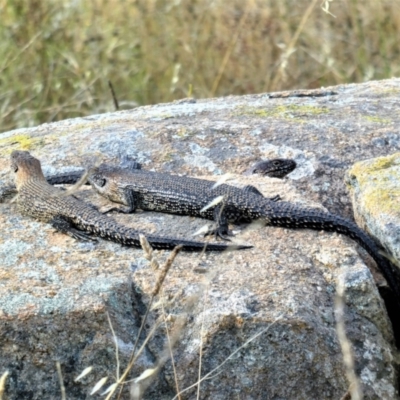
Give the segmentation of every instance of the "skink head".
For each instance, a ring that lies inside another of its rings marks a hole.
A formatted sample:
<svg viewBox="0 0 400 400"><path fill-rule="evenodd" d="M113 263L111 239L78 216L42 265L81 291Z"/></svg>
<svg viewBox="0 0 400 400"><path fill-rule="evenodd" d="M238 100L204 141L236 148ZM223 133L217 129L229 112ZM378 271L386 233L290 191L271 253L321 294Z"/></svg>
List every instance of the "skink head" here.
<svg viewBox="0 0 400 400"><path fill-rule="evenodd" d="M14 173L16 186L18 190L26 181L32 179L36 179L45 180L41 167L40 161L32 156L29 152L25 151L13 151L10 158L11 164L11 171Z"/></svg>
<svg viewBox="0 0 400 400"><path fill-rule="evenodd" d="M245 175L258 174L265 175L271 177L282 178L284 177L295 169L297 165L295 161L291 159L284 159L276 158L278 159L273 159L259 162L254 165L245 172Z"/></svg>
<svg viewBox="0 0 400 400"><path fill-rule="evenodd" d="M114 202L125 204L124 202L125 198L121 189L114 178L114 175L120 172L121 168L112 166L107 164L102 164L97 167L93 169L88 179L93 189L103 196Z"/></svg>

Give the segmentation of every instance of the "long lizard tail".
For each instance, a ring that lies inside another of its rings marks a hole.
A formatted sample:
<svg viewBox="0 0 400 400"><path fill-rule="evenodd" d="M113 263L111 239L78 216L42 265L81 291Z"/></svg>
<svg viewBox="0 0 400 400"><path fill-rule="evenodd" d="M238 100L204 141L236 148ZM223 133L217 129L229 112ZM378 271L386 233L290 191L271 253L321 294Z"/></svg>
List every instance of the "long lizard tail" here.
<svg viewBox="0 0 400 400"><path fill-rule="evenodd" d="M163 237L156 236L135 230L123 225L118 224L110 218L102 215L97 215L97 218L92 218L93 222L79 221L78 225L80 229L93 233L98 236L107 240L119 243L123 245L135 247L141 247L139 234L142 233L146 238L152 247L156 249L173 249L178 245L182 245L184 250L193 252L198 251L216 251L220 252L228 250L236 250L252 248L254 246L248 245L222 244L216 243L211 243L181 239L176 237ZM91 211L97 213L97 211Z"/></svg>
<svg viewBox="0 0 400 400"><path fill-rule="evenodd" d="M267 221L268 225L283 227L287 228L320 230L340 233L354 240L366 250L375 261L394 293L400 306L400 280L399 278L400 272L396 266L392 263L381 253L381 249L370 236L361 229L353 222L340 216L324 212L318 209L298 207L291 203L279 202L279 209L275 208L272 213L269 209L263 213Z"/></svg>
<svg viewBox="0 0 400 400"><path fill-rule="evenodd" d="M179 245L183 246L182 250L191 252L210 251L216 251L220 252L230 250L238 250L251 248L254 246L246 245L235 245L203 242L186 240L173 237L159 237L143 233L147 240L154 249L172 249ZM127 234L123 236L117 235L113 232L104 231L105 235L100 235L105 239L120 243L127 246L141 247L140 241L138 233L131 233L127 232Z"/></svg>

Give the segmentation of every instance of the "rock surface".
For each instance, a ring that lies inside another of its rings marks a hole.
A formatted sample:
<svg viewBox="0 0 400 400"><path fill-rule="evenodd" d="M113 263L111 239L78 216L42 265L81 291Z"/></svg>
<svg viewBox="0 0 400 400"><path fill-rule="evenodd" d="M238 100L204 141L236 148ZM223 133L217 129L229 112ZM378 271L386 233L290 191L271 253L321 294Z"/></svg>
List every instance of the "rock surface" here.
<svg viewBox="0 0 400 400"><path fill-rule="evenodd" d="M201 347L201 376L205 376L237 350L232 357L200 385L200 398L282 399L341 398L349 388L337 335L333 304L336 281L344 275L346 284L346 330L355 354L356 371L362 382L366 399L397 399L396 351L391 325L369 269L372 264L350 239L323 232L289 230L269 227L254 229L235 226L234 230L241 240L254 244L254 249L224 254L179 254L168 274L163 287L163 296L158 297L145 327L145 335L163 314L161 303L171 327L187 314L174 349L177 380L181 391L198 380ZM238 183L255 185L268 197L278 193L286 200L317 206L351 217L350 201L343 180L345 169L357 160L390 154L400 145L400 136L396 130L400 117L400 79L342 86L316 91L280 93L172 103L42 125L36 128L19 130L0 135L0 178L4 184L9 179L8 155L15 149L28 149L41 160L47 172L89 164L99 160L114 160L124 155L134 156L149 169L211 176L227 172L241 173L256 159L274 156L293 156L300 166L285 181L255 177L237 177ZM157 276L140 249L130 249L102 241L96 244L80 243L53 231L51 227L18 215L13 204L0 204L0 338L0 374L9 370L5 391L9 399L33 399L60 398L60 386L55 363L60 362L68 399L96 398L88 394L100 378L108 375L110 385L116 373L115 345L107 317L108 312L117 338L120 368L125 367ZM152 232L187 237L204 225L206 221L154 213L138 213L134 215L115 215L120 222ZM176 392L172 365L168 361L144 396L148 399L172 399ZM149 343L131 377L137 376L146 368L151 368L164 349L167 335L163 326ZM108 204L90 190L82 189L78 196L99 206ZM77 383L72 381L88 365L94 366L93 372ZM191 388L181 398L195 398L197 388ZM262 334L239 350L250 338L264 330ZM169 254L161 251L158 256L162 262ZM122 398L129 399L127 386Z"/></svg>
<svg viewBox="0 0 400 400"><path fill-rule="evenodd" d="M349 186L354 209L354 213L357 223L376 237L397 260L400 260L400 153L396 153L386 157L380 157L356 163L346 174L346 182Z"/></svg>

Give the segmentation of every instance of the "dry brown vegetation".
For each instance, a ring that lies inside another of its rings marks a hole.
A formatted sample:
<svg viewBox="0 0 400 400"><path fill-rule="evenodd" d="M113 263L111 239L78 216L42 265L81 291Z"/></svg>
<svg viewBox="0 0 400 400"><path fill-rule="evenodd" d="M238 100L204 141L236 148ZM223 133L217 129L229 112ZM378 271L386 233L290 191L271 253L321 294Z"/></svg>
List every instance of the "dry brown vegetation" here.
<svg viewBox="0 0 400 400"><path fill-rule="evenodd" d="M399 58L400 2L391 0L101 0L88 1L74 0L61 2L54 0L0 0L0 131L33 125L43 122L113 110L113 104L107 80L112 82L122 107L163 102L189 96L204 97L263 92L296 88L311 88L349 82L354 82L398 76L400 67ZM322 9L328 5L332 15Z"/></svg>

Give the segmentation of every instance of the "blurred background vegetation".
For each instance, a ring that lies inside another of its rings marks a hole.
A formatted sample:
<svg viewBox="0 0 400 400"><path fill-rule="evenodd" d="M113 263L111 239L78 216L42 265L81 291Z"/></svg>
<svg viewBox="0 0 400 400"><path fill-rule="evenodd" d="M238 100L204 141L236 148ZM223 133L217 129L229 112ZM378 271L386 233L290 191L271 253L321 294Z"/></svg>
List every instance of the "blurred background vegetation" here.
<svg viewBox="0 0 400 400"><path fill-rule="evenodd" d="M89 0L0 0L0 132L56 120L115 110L108 82L111 81L121 108L131 108L137 105L165 102L190 96L198 98L316 87L400 76L400 0Z"/></svg>

